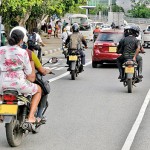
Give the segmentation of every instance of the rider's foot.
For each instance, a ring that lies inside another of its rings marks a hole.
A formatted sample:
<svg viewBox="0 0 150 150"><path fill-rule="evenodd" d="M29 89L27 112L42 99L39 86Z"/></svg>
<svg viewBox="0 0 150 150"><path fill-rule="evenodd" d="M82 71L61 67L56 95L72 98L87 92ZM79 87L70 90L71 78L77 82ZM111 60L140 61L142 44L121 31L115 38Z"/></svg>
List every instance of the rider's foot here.
<svg viewBox="0 0 150 150"><path fill-rule="evenodd" d="M69 69L68 67L67 71L71 71L70 67Z"/></svg>
<svg viewBox="0 0 150 150"><path fill-rule="evenodd" d="M121 79L122 78L120 74L118 78L119 79Z"/></svg>
<svg viewBox="0 0 150 150"><path fill-rule="evenodd" d="M140 75L137 77L142 79L143 77L144 76Z"/></svg>
<svg viewBox="0 0 150 150"><path fill-rule="evenodd" d="M122 82L126 79L123 78L121 78L120 82Z"/></svg>

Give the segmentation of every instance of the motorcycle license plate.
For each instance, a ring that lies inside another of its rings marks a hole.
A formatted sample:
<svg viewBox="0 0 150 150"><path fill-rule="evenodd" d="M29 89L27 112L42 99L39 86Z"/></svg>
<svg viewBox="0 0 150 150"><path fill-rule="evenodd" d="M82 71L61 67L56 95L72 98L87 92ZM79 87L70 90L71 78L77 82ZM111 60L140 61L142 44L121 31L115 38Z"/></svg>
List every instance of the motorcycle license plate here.
<svg viewBox="0 0 150 150"><path fill-rule="evenodd" d="M18 106L19 105L9 105L4 104L0 105L0 115L16 115L17 114Z"/></svg>
<svg viewBox="0 0 150 150"><path fill-rule="evenodd" d="M134 67L125 67L125 73L134 73Z"/></svg>
<svg viewBox="0 0 150 150"><path fill-rule="evenodd" d="M69 56L69 61L77 61L77 56Z"/></svg>
<svg viewBox="0 0 150 150"><path fill-rule="evenodd" d="M117 52L117 47L109 47L109 52Z"/></svg>

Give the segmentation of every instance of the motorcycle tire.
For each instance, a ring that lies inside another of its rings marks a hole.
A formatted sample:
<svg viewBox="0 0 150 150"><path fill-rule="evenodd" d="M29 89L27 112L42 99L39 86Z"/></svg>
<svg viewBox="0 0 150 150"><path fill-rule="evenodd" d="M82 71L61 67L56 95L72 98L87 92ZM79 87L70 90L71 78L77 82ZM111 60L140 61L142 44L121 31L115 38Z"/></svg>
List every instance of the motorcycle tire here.
<svg viewBox="0 0 150 150"><path fill-rule="evenodd" d="M23 135L24 134L22 128L20 128L20 125L18 120L14 120L16 119L14 117L10 123L6 123L5 125L6 129L6 135L8 143L11 147L16 147L20 145L22 141Z"/></svg>
<svg viewBox="0 0 150 150"><path fill-rule="evenodd" d="M76 74L75 70L72 70L71 73L71 79L74 80L75 80L76 76Z"/></svg>
<svg viewBox="0 0 150 150"><path fill-rule="evenodd" d="M132 79L128 79L127 82L128 93L132 93L132 89L133 87L132 83Z"/></svg>

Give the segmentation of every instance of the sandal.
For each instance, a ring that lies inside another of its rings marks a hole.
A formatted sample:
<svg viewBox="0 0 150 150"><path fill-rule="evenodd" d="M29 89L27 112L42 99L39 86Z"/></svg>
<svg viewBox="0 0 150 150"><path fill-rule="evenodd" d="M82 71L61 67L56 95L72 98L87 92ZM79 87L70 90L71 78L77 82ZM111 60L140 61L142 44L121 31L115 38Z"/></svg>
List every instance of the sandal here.
<svg viewBox="0 0 150 150"><path fill-rule="evenodd" d="M35 122L31 122L27 120L25 122L32 124L36 124L40 123L41 119L40 121L38 118L35 118Z"/></svg>

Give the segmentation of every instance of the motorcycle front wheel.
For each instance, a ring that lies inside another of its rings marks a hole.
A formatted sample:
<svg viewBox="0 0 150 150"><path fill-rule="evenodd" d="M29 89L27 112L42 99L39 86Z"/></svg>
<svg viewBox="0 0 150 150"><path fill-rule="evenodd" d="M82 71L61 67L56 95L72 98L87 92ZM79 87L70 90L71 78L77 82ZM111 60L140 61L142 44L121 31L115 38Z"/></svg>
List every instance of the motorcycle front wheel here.
<svg viewBox="0 0 150 150"><path fill-rule="evenodd" d="M128 93L132 93L132 79L128 79L127 82Z"/></svg>
<svg viewBox="0 0 150 150"><path fill-rule="evenodd" d="M23 135L24 134L22 128L20 128L20 126L19 121L14 118L13 118L11 122L10 123L6 123L5 125L6 129L6 135L8 143L11 147L16 147L20 145L22 141Z"/></svg>

